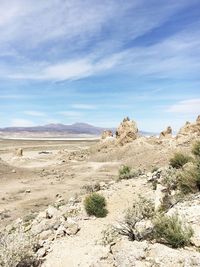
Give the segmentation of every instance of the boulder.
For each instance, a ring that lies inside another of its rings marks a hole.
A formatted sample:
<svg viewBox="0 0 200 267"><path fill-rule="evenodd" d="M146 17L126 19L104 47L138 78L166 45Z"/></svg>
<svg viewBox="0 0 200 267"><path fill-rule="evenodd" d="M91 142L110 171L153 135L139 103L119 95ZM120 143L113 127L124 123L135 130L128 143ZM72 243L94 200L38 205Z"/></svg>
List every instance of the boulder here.
<svg viewBox="0 0 200 267"><path fill-rule="evenodd" d="M66 234L72 236L70 235L75 235L80 229L79 225L78 224L74 222L75 223L67 223L69 222L65 223L66 233Z"/></svg>
<svg viewBox="0 0 200 267"><path fill-rule="evenodd" d="M116 134L117 143L121 145L126 145L124 144L129 143L136 139L137 139L138 135L138 129L135 121L131 120L127 117L128 118L124 118L123 122L121 123L117 129Z"/></svg>
<svg viewBox="0 0 200 267"><path fill-rule="evenodd" d="M177 250L179 249L173 249L164 245L156 243L152 245L151 244L149 251L147 260L153 264L150 266L170 267L180 267L199 266L200 260L200 253L196 251L192 251L185 249Z"/></svg>
<svg viewBox="0 0 200 267"><path fill-rule="evenodd" d="M171 126L169 126L166 128L167 129L161 132L159 137L160 139L165 138L171 138L172 136L172 130Z"/></svg>
<svg viewBox="0 0 200 267"><path fill-rule="evenodd" d="M106 139L108 137L113 137L113 134L111 130L107 130L103 131L103 132L101 136L101 139Z"/></svg>
<svg viewBox="0 0 200 267"><path fill-rule="evenodd" d="M45 240L49 239L52 235L53 231L49 229L49 230L44 231L40 233L39 238L41 240Z"/></svg>
<svg viewBox="0 0 200 267"><path fill-rule="evenodd" d="M145 259L147 255L148 243L145 241L140 242L136 241L129 241L125 239L123 239L111 248L111 251L115 260L115 265L113 266L121 267L140 266L146 267L149 266Z"/></svg>

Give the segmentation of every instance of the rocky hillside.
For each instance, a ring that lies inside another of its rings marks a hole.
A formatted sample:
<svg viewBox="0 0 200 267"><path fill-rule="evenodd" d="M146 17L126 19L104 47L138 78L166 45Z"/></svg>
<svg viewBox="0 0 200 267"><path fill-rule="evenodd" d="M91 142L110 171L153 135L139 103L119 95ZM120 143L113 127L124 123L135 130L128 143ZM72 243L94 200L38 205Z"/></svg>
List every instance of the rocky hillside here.
<svg viewBox="0 0 200 267"><path fill-rule="evenodd" d="M118 173L106 182L91 182L82 187L80 193L67 201L62 196L58 194L55 202L45 210L37 214L26 216L5 227L0 236L0 266L31 266L54 267L78 266L83 267L129 267L133 266L144 267L173 267L200 266L200 151L200 139L199 116L195 123L187 124L176 137L172 137L172 130L170 126L157 137L141 137L138 133L137 124L126 117L118 128L115 138L110 130L103 133L102 140L91 149L75 152L61 151L59 155L63 165L72 161L95 162L99 161L112 162L119 162Z"/></svg>

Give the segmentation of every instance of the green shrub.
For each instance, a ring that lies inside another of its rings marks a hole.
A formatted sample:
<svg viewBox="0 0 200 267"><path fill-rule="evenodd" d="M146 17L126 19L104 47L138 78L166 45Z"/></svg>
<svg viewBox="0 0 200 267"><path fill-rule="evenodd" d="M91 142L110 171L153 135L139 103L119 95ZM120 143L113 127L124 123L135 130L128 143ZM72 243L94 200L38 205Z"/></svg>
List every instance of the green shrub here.
<svg viewBox="0 0 200 267"><path fill-rule="evenodd" d="M88 215L93 215L97 217L104 217L106 216L108 212L106 208L106 201L104 197L97 193L93 193L86 197L84 203L85 209Z"/></svg>
<svg viewBox="0 0 200 267"><path fill-rule="evenodd" d="M130 179L136 176L137 176L138 173L136 171L132 170L131 169L129 166L123 165L119 170L119 174L118 179L121 180L126 179Z"/></svg>
<svg viewBox="0 0 200 267"><path fill-rule="evenodd" d="M174 154L173 158L170 159L170 165L174 168L178 169L183 167L186 163L190 161L190 157L187 156L179 152L178 152Z"/></svg>
<svg viewBox="0 0 200 267"><path fill-rule="evenodd" d="M184 171L179 175L178 180L178 185L182 193L186 194L190 193L194 193L200 190L200 169L197 163L196 165L195 165L189 169Z"/></svg>
<svg viewBox="0 0 200 267"><path fill-rule="evenodd" d="M193 155L198 158L200 158L200 141L197 141L193 146L192 151Z"/></svg>
<svg viewBox="0 0 200 267"><path fill-rule="evenodd" d="M119 224L119 226L115 228L119 233L119 234L128 236L130 240L140 240L145 238L150 233L145 233L145 237L143 236L141 232L137 229L136 224L144 219L148 219L154 216L154 206L152 202L152 201L146 199L140 196L140 198L133 203L133 206L125 211L125 215L123 219Z"/></svg>
<svg viewBox="0 0 200 267"><path fill-rule="evenodd" d="M180 219L177 214L170 216L159 214L154 221L154 231L155 237L157 241L166 243L170 245L174 248L185 247L183 246L189 245L190 241L190 239L193 235L193 231L191 227L185 225Z"/></svg>

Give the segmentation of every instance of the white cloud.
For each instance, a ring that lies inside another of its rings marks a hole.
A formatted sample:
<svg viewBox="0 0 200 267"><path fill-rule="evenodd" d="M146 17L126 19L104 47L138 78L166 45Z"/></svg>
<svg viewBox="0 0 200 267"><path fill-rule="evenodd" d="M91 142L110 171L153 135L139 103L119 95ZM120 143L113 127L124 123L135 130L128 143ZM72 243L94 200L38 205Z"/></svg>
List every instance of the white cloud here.
<svg viewBox="0 0 200 267"><path fill-rule="evenodd" d="M78 118L82 116L82 113L81 112L73 111L69 111L71 110L67 111L61 111L56 113L64 116L66 116L76 118Z"/></svg>
<svg viewBox="0 0 200 267"><path fill-rule="evenodd" d="M160 4L153 1L148 2L140 0L136 0L132 2L127 2L111 0L110 1L72 0L37 1L15 0L7 1L3 0L0 7L0 51L6 54L10 52L12 47L16 47L15 51L12 51L13 55L17 59L14 65L5 63L0 69L1 76L18 79L49 80L58 80L77 79L97 74L112 69L122 63L135 71L150 73L157 71L151 66L159 66L162 59L156 56L153 62L149 61L149 57L153 57L155 52L145 47L140 50L126 51L122 53L119 52L127 41L133 40L161 25L173 14L189 4L187 0L175 1L170 0ZM104 29L111 28L110 34L104 35ZM38 57L36 47L42 56L43 61ZM80 49L82 55L77 60L77 55ZM140 65L141 60L145 59L144 64ZM179 60L180 64L183 64L183 60ZM172 62L163 62L165 65ZM162 47L159 51L163 51Z"/></svg>
<svg viewBox="0 0 200 267"><path fill-rule="evenodd" d="M31 65L25 72L8 75L9 78L20 79L43 80L54 80L58 81L67 80L75 80L93 75L94 74L100 73L105 71L111 69L119 63L123 58L124 53L119 53L109 56L111 57L104 58L100 60L95 60L95 55L88 57L88 59L81 59L59 63L43 66L43 64L40 64L41 66L37 68L37 72L35 69L31 69Z"/></svg>
<svg viewBox="0 0 200 267"><path fill-rule="evenodd" d="M35 111L24 111L24 114L37 117L42 117L47 115L43 112Z"/></svg>
<svg viewBox="0 0 200 267"><path fill-rule="evenodd" d="M167 112L178 113L187 113L200 114L200 97L198 100L198 98L196 99L192 99L181 101L171 106L166 110Z"/></svg>
<svg viewBox="0 0 200 267"><path fill-rule="evenodd" d="M131 77L140 76L144 77L153 76L157 78L161 77L180 78L189 76L190 77L195 77L199 75L200 63L199 59L200 55L200 47L199 30L193 29L187 29L187 32L190 31L189 37L185 30L161 42L148 46L126 49L115 53L111 53L108 55L97 52L88 54L87 57L83 57L67 60L58 61L54 63L40 62L33 64L32 63L12 70L12 72L3 68L2 76L10 78L19 79L46 80L60 81L65 80L74 80L111 71L124 73L133 75Z"/></svg>
<svg viewBox="0 0 200 267"><path fill-rule="evenodd" d="M85 104L74 104L73 103L72 108L77 109L89 110L93 110L97 108L95 105Z"/></svg>
<svg viewBox="0 0 200 267"><path fill-rule="evenodd" d="M11 127L28 127L35 126L35 123L33 121L20 118L15 118L17 119L13 119L10 124Z"/></svg>

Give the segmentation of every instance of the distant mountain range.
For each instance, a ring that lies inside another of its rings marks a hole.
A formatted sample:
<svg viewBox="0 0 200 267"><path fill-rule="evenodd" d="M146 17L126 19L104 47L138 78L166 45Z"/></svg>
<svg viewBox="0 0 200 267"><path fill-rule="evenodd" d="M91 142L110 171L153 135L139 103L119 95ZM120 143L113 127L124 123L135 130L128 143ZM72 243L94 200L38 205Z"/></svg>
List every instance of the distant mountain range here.
<svg viewBox="0 0 200 267"><path fill-rule="evenodd" d="M51 135L55 135L53 136L59 135L64 136L64 135L68 136L77 135L87 135L100 136L103 131L108 129L113 131L114 134L115 132L116 128L108 128L98 127L85 123L75 123L70 125L58 124L48 124L43 126L25 127L12 127L0 128L0 134L4 135L15 134L20 135L18 134L25 135L29 134L34 135L41 135L41 134L50 136ZM156 134L145 132L140 132L141 134L146 135L154 135Z"/></svg>
<svg viewBox="0 0 200 267"><path fill-rule="evenodd" d="M43 126L23 127L12 127L0 128L0 133L5 133L9 134L20 133L43 134L47 133L57 135L55 134L62 135L78 135L82 134L89 135L100 135L104 130L109 128L98 127L85 123L75 123L70 125L58 124L48 124ZM115 129L110 129L111 130L115 131Z"/></svg>

